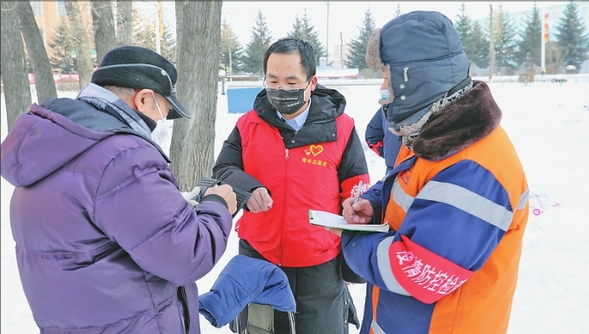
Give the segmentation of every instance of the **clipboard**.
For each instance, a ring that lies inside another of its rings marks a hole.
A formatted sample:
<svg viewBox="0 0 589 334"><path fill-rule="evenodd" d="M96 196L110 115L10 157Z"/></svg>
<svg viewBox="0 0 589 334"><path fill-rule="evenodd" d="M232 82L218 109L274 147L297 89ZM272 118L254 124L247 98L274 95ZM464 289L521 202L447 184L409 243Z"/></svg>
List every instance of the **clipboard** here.
<svg viewBox="0 0 589 334"><path fill-rule="evenodd" d="M316 210L309 210L309 222L315 225L352 231L369 232L389 232L389 224L348 224L343 216L324 211Z"/></svg>

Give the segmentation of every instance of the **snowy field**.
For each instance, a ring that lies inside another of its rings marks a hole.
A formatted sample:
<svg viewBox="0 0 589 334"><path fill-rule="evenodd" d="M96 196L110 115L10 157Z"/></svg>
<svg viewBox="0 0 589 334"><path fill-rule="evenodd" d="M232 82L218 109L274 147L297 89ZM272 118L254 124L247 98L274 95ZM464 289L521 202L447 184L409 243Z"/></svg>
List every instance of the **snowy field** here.
<svg viewBox="0 0 589 334"><path fill-rule="evenodd" d="M589 333L589 320L587 308L589 265L589 173L589 162L589 83L575 83L570 80L564 85L538 82L528 87L516 83L490 84L494 96L503 111L502 123L515 145L526 171L531 193L530 218L525 236L519 279L508 334L528 334L559 333L574 334ZM5 334L20 333L38 333L20 284L9 221L9 202L14 187L1 178L1 332ZM359 135L363 138L366 125L378 108L379 86L334 86L347 98L347 113L355 119ZM219 95L215 147L217 154L240 114L227 114L226 95ZM209 290L222 268L237 252L237 237L232 233L227 251L213 271L197 282L201 294ZM372 183L383 176L385 171L384 161L365 147ZM364 285L352 285L350 288L359 313L363 311ZM219 329L213 327L201 316L202 333L232 333L227 327ZM6 120L4 99L2 95L1 138L6 136ZM356 328L351 328L350 333L357 333Z"/></svg>

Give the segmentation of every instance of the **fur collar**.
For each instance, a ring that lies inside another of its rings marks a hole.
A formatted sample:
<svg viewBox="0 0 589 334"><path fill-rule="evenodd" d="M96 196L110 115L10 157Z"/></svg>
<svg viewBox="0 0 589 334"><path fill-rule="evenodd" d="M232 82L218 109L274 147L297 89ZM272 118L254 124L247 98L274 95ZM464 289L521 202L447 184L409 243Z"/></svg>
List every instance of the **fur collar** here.
<svg viewBox="0 0 589 334"><path fill-rule="evenodd" d="M413 142L413 149L417 157L433 160L440 160L469 146L490 134L500 123L502 116L502 112L494 100L487 84L481 81L474 81L473 88L457 100L451 103L429 119Z"/></svg>

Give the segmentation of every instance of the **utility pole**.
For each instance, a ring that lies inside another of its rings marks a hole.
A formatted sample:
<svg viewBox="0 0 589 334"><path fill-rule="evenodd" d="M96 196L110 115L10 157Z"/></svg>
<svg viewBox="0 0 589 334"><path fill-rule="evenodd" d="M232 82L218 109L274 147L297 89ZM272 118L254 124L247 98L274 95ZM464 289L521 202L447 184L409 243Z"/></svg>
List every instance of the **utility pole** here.
<svg viewBox="0 0 589 334"><path fill-rule="evenodd" d="M161 0L157 2L157 11L155 27L156 41L156 52L160 54L161 54L161 41L160 43L161 36L163 32L159 30L161 30L161 25L163 21L162 18L163 14L162 9L162 4Z"/></svg>
<svg viewBox="0 0 589 334"><path fill-rule="evenodd" d="M228 43L228 47L229 61L229 81L232 81L232 58L231 43Z"/></svg>
<svg viewBox="0 0 589 334"><path fill-rule="evenodd" d="M490 4L489 29L489 34L490 38L489 39L490 61L489 72L489 79L492 83L493 73L494 75L495 56L494 39L493 18L493 11L492 4Z"/></svg>
<svg viewBox="0 0 589 334"><path fill-rule="evenodd" d="M344 67L343 54L343 38L341 30L340 32L340 59L341 69L345 68Z"/></svg>
<svg viewBox="0 0 589 334"><path fill-rule="evenodd" d="M541 44L541 75L545 75L546 73L545 60L545 55L546 51L545 48L545 44L548 40L549 35L548 30L548 14L545 9L545 6L543 6L542 11L542 18L543 22L542 23Z"/></svg>
<svg viewBox="0 0 589 334"><path fill-rule="evenodd" d="M328 1L326 1L327 11L327 20L326 39L326 65L329 66L329 58L328 53L329 55L329 12L330 2Z"/></svg>

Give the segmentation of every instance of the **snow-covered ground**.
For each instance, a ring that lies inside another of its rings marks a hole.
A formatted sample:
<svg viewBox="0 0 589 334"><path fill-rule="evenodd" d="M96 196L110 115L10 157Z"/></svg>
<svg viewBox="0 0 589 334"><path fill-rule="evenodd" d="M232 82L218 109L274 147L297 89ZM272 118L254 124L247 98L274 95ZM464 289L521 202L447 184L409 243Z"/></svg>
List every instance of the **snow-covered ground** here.
<svg viewBox="0 0 589 334"><path fill-rule="evenodd" d="M531 213L525 237L519 279L508 334L589 333L589 317L587 311L589 264L589 174L586 169L589 162L589 82L577 83L570 80L563 85L537 82L529 87L514 83L490 83L493 94L504 113L502 124L510 135L517 149L527 174L531 193ZM9 221L9 202L14 187L1 178L1 333L38 333L20 284ZM359 135L363 138L366 125L378 108L379 86L333 86L347 97L347 112L355 119ZM219 95L215 147L217 154L240 114L227 114L226 95ZM217 266L206 276L197 282L201 293L208 291L222 268L237 252L237 237L232 233L227 251ZM382 177L385 171L384 161L366 148L366 157L373 182ZM352 285L350 288L359 313L363 311L364 285ZM201 316L202 333L232 333L227 327L215 329ZM1 138L6 136L6 120L4 102L2 95ZM358 333L353 327L349 333ZM328 87L330 82L322 82Z"/></svg>

